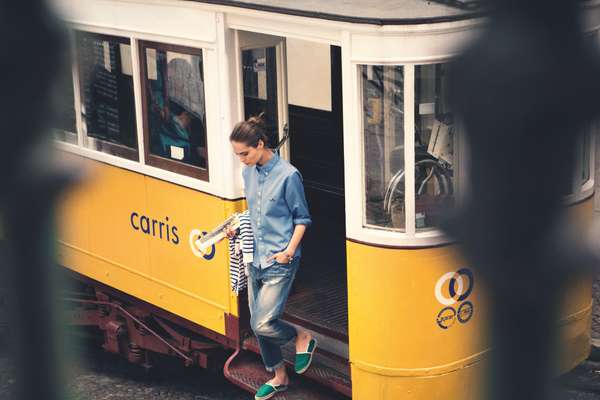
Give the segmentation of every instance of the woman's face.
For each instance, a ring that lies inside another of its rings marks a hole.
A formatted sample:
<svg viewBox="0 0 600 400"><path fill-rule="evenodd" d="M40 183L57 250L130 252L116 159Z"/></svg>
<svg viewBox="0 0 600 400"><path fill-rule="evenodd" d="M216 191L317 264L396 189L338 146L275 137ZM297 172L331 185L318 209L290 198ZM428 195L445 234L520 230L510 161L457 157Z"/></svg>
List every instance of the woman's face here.
<svg viewBox="0 0 600 400"><path fill-rule="evenodd" d="M234 153L239 157L241 162L248 166L256 165L261 158L264 150L264 144L261 139L256 147L249 146L245 143L232 141L231 143Z"/></svg>

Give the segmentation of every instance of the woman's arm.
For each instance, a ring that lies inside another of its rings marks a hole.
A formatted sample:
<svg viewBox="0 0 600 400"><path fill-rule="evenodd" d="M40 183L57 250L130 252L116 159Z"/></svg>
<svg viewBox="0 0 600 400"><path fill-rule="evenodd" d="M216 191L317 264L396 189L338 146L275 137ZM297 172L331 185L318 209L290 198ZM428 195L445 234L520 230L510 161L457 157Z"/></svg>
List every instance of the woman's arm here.
<svg viewBox="0 0 600 400"><path fill-rule="evenodd" d="M308 226L312 223L308 209L301 177L297 171L289 176L286 183L286 187L284 195L291 214L294 230L291 238L285 250L273 255L270 259L274 259L280 263L289 263L294 256Z"/></svg>
<svg viewBox="0 0 600 400"><path fill-rule="evenodd" d="M298 224L300 225L295 225L293 234L291 239L285 251L284 252L288 254L291 259L296 252L296 250L301 241L306 230L306 225Z"/></svg>
<svg viewBox="0 0 600 400"><path fill-rule="evenodd" d="M291 239L286 249L283 251L276 253L269 257L267 261L274 260L281 264L285 264L291 262L298 246L300 243L306 230L306 225L298 224L300 225L295 225L293 234Z"/></svg>

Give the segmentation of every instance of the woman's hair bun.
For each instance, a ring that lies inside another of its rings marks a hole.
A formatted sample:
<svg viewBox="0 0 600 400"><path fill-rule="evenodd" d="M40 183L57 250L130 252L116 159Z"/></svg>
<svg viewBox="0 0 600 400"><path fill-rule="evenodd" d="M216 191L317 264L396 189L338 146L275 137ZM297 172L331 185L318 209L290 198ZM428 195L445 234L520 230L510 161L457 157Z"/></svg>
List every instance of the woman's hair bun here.
<svg viewBox="0 0 600 400"><path fill-rule="evenodd" d="M265 114L266 113L262 112L260 114L252 116L248 118L247 123L249 123L255 125L259 125L265 127L266 127L266 121Z"/></svg>
<svg viewBox="0 0 600 400"><path fill-rule="evenodd" d="M258 143L262 140L266 147L269 145L267 130L267 124L264 111L259 114L260 115L252 116L245 121L243 121L237 124L230 135L230 141L246 143L245 144L252 147L257 147Z"/></svg>

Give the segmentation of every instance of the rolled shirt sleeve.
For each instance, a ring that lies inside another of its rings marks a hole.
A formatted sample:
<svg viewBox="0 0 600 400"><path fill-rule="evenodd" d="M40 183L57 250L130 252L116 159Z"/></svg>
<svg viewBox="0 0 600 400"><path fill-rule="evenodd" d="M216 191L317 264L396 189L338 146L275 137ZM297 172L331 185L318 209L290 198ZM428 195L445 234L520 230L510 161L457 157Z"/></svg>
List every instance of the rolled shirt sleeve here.
<svg viewBox="0 0 600 400"><path fill-rule="evenodd" d="M285 196L286 202L292 215L293 223L295 225L301 225L310 226L312 222L309 212L301 176L298 171L294 171L286 180Z"/></svg>

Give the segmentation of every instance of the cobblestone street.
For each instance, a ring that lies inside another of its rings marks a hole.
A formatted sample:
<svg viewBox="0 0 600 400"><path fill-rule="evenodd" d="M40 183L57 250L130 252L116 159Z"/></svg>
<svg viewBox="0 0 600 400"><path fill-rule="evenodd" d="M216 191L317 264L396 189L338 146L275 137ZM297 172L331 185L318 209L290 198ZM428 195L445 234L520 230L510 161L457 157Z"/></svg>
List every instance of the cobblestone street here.
<svg viewBox="0 0 600 400"><path fill-rule="evenodd" d="M251 395L230 384L219 372L211 372L199 369L191 369L168 363L160 364L153 372L147 373L138 366L130 364L121 358L107 353L100 349L88 345L83 348L83 362L69 363L69 388L74 400L175 400L233 400L252 399ZM600 363L587 361L561 380L562 400L600 400ZM13 400L15 383L10 361L3 346L0 350L0 399Z"/></svg>
<svg viewBox="0 0 600 400"><path fill-rule="evenodd" d="M83 347L80 362L70 362L68 366L69 388L73 400L192 400L239 400L252 398L248 394L225 380L221 374L196 368L185 368L179 364L161 363L154 371L146 372L139 366L131 364L119 357L105 352L99 348L88 345ZM0 351L0 399L11 400L15 398L14 389L15 383L12 365L3 347Z"/></svg>
<svg viewBox="0 0 600 400"><path fill-rule="evenodd" d="M599 304L600 300L600 275L597 275L594 281L593 288L594 301L594 305L592 313L592 338L600 341L600 308Z"/></svg>

